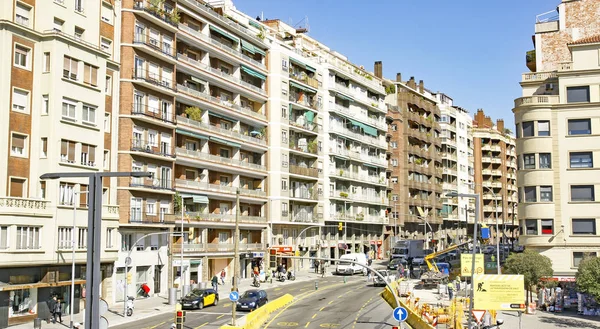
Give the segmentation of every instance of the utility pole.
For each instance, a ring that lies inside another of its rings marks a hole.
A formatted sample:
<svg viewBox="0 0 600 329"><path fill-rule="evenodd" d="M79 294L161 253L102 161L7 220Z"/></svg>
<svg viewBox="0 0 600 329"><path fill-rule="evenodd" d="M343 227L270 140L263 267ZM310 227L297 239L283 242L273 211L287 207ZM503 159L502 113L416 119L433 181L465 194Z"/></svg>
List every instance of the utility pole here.
<svg viewBox="0 0 600 329"><path fill-rule="evenodd" d="M184 198L180 197L181 219L181 224L180 228L181 232L181 236L180 255L180 296L181 303L183 303L184 291L184 262L183 264L184 256L184 251L183 253L184 245L184 210L185 212Z"/></svg>
<svg viewBox="0 0 600 329"><path fill-rule="evenodd" d="M241 189L237 188L236 193L236 216L235 220L234 243L234 268L232 281L232 286L231 291L238 291L238 285L239 259L239 227L240 205L240 190ZM232 326L236 326L236 303L232 301Z"/></svg>

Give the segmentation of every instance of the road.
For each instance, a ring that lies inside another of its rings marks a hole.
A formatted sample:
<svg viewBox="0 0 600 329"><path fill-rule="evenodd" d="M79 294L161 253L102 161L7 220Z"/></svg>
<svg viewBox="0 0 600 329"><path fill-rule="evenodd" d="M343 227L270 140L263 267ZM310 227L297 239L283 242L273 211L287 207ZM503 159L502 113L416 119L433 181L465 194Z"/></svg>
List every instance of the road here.
<svg viewBox="0 0 600 329"><path fill-rule="evenodd" d="M342 277L334 276L317 279L319 288L315 291L315 281L308 281L295 283L280 287L266 289L270 301L288 293L295 297L295 301L280 311L275 313L264 327L273 329L280 328L363 328L367 329L388 328L393 322L391 309L377 294L382 291L381 287L376 288L366 284L364 276L347 277L347 284ZM231 305L226 294L221 292L219 305L215 307L207 307L202 310L187 311L185 329L214 329L231 322ZM110 328L112 329L168 329L174 318L174 314L161 314L141 320ZM238 317L243 317L244 313L237 312ZM268 288L268 284L260 288ZM388 325L383 326L386 321Z"/></svg>

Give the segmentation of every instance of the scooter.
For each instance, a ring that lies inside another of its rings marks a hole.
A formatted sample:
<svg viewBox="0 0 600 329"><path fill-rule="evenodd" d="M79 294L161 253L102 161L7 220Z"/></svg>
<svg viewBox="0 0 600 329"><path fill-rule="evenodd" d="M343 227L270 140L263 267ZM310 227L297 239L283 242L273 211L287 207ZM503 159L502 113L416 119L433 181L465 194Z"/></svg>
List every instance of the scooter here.
<svg viewBox="0 0 600 329"><path fill-rule="evenodd" d="M295 274L293 270L291 270L287 272L287 279L291 281L294 281L296 277L295 278Z"/></svg>
<svg viewBox="0 0 600 329"><path fill-rule="evenodd" d="M287 275L285 271L281 272L279 272L278 276L278 280L281 282L285 282Z"/></svg>
<svg viewBox="0 0 600 329"><path fill-rule="evenodd" d="M132 296L128 296L126 303L126 315L128 316L132 316L134 308L134 302L133 302L135 298Z"/></svg>
<svg viewBox="0 0 600 329"><path fill-rule="evenodd" d="M257 288L260 287L260 281L257 275L254 275L253 280L253 281L252 285Z"/></svg>

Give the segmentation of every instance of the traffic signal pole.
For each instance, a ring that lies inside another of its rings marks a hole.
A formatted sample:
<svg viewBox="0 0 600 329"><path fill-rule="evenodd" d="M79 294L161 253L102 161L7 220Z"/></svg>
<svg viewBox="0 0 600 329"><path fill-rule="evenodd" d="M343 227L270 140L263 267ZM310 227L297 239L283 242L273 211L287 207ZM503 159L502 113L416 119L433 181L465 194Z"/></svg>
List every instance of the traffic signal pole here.
<svg viewBox="0 0 600 329"><path fill-rule="evenodd" d="M239 258L239 228L240 206L240 191L239 187L236 191L236 215L235 220L234 243L234 269L232 286L231 291L238 291L238 284ZM236 326L236 308L237 304L236 302L232 302L232 326Z"/></svg>

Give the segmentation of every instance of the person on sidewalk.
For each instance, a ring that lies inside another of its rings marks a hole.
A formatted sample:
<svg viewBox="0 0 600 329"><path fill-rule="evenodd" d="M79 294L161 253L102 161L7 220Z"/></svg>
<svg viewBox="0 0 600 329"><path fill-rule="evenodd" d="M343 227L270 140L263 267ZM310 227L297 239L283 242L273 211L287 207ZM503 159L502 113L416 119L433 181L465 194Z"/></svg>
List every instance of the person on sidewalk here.
<svg viewBox="0 0 600 329"><path fill-rule="evenodd" d="M223 284L224 286L225 282L226 273L224 268L220 273L220 278L222 286Z"/></svg>
<svg viewBox="0 0 600 329"><path fill-rule="evenodd" d="M454 293L455 287L453 282L451 281L450 281L447 286L449 300L452 301L453 297L454 297Z"/></svg>
<svg viewBox="0 0 600 329"><path fill-rule="evenodd" d="M214 274L214 275L211 280L211 282L212 286L216 293L217 291L218 293L218 285L219 279L217 275L218 274Z"/></svg>
<svg viewBox="0 0 600 329"><path fill-rule="evenodd" d="M62 323L62 310L61 299L57 299L55 305L54 312L54 316L53 323L56 323L56 319L58 318L59 322Z"/></svg>
<svg viewBox="0 0 600 329"><path fill-rule="evenodd" d="M53 322L54 324L55 322L55 312L54 312L56 305L57 301L56 296L53 296L52 298L47 301L47 304L49 312L51 316L51 317L47 319L47 323Z"/></svg>

